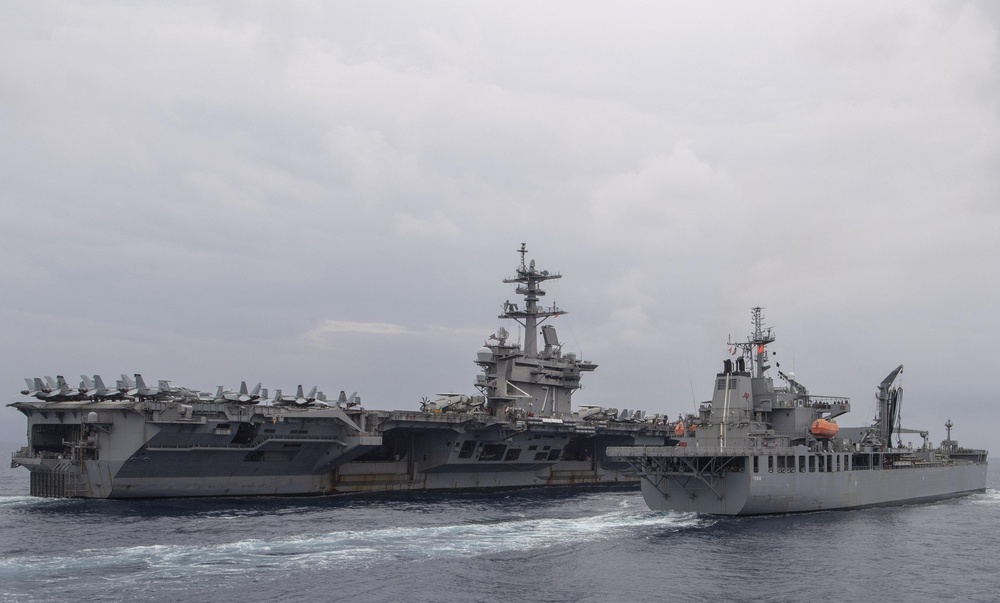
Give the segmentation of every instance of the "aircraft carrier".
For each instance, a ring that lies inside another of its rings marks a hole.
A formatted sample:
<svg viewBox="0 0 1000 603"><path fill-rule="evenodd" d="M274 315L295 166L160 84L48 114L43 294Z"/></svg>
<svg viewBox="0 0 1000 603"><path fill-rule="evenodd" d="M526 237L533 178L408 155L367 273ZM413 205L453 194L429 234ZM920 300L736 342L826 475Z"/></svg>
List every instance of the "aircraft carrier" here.
<svg viewBox="0 0 1000 603"><path fill-rule="evenodd" d="M868 427L841 428L835 420L851 410L849 398L812 395L791 373L777 372L786 385L776 386L769 375L769 345L775 341L772 329L763 327L762 309L753 308L754 333L743 343L729 343L735 357L726 359L715 380L713 399L702 404L697 415L689 415L673 424L677 441L666 446L623 446L609 448L606 453L624 458L640 472L643 498L652 510L728 515L773 514L856 508L934 501L986 490L987 450L961 448L951 436L952 421L946 421L947 438L938 448L931 445L926 431L902 428L899 423L902 388L897 383L903 365L890 372L877 388L875 421ZM901 433L917 434L923 440L918 447L902 443Z"/></svg>
<svg viewBox="0 0 1000 603"><path fill-rule="evenodd" d="M490 336L474 358L481 370L475 380L476 394L446 394L422 402L420 410L364 410L357 395L329 399L315 388L306 394L300 384L294 396L276 392L272 400L259 384L249 392L245 382L237 392L219 389L213 394L172 386L166 380L148 388L140 375L124 376L111 388L97 375L83 377L79 387L70 386L63 377L27 379L26 400L9 404L27 416L27 446L13 454L12 465L29 469L31 495L50 497L117 498L200 496L309 495L407 490L464 490L544 487L637 486L639 477L627 460L607 456L608 446L661 446L677 441L663 417L599 406L571 407L571 395L581 387L581 377L598 366L562 349L555 327L542 323L567 311L538 303L545 293L540 284L562 276L536 268L522 243L516 275L504 280L523 298L519 303L505 302L500 318L515 321L523 328L524 342L514 342L505 327Z"/></svg>

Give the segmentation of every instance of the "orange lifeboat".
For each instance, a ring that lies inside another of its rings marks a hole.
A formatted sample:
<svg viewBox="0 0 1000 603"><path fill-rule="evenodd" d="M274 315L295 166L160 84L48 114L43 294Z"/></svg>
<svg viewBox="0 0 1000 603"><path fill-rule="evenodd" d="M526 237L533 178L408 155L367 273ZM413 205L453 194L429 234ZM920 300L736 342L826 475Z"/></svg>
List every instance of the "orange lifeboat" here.
<svg viewBox="0 0 1000 603"><path fill-rule="evenodd" d="M839 428L835 422L820 418L813 421L810 428L810 433L817 438L832 438L838 433Z"/></svg>
<svg viewBox="0 0 1000 603"><path fill-rule="evenodd" d="M685 431L685 427L683 421L679 421L675 426L674 431L675 436L681 437L684 436Z"/></svg>

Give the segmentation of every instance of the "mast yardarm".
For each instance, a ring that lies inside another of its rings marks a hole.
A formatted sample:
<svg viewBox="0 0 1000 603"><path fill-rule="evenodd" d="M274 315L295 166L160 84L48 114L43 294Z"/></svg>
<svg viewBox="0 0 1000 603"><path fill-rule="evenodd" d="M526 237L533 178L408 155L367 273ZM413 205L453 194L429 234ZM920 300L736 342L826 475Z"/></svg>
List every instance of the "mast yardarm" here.
<svg viewBox="0 0 1000 603"><path fill-rule="evenodd" d="M504 279L504 283L519 283L516 292L524 296L524 309L519 308L517 304L506 301L503 306L503 312L498 318L505 319L512 319L519 323L525 329L525 337L523 350L526 356L533 356L538 354L537 340L538 326L548 318L567 313L554 304L548 308L538 305L539 299L546 294L538 285L547 280L561 278L560 274L536 270L534 259L525 265L526 244L522 243L518 251L521 255L521 260L516 277Z"/></svg>

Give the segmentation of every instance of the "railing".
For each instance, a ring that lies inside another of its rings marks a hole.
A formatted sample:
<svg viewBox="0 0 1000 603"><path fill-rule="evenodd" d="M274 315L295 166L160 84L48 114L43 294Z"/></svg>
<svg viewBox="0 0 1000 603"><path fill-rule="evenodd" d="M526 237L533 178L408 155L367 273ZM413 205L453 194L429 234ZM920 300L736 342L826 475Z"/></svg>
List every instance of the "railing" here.
<svg viewBox="0 0 1000 603"><path fill-rule="evenodd" d="M12 460L20 458L25 459L45 459L54 460L67 459L66 455L62 453L43 451L31 453L30 448L24 447L19 450L19 451L12 453Z"/></svg>
<svg viewBox="0 0 1000 603"><path fill-rule="evenodd" d="M794 408L799 407L812 408L822 410L842 410L846 411L850 410L850 399L845 397L823 396L815 396L811 395L806 397L797 397L793 399L779 400L775 400L772 404L772 408Z"/></svg>
<svg viewBox="0 0 1000 603"><path fill-rule="evenodd" d="M796 449L792 447L768 447L764 448L743 446L722 447L670 446L621 446L607 448L607 456L636 458L641 457L724 457L769 455L780 456L791 456L795 454Z"/></svg>

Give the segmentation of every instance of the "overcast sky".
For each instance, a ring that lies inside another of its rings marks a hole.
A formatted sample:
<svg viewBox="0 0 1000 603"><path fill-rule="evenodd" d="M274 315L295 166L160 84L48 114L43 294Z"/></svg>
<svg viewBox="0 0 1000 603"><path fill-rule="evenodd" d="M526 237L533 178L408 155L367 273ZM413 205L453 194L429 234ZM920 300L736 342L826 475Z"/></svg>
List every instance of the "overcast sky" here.
<svg viewBox="0 0 1000 603"><path fill-rule="evenodd" d="M545 289L569 313L554 320L565 348L599 364L573 401L677 414L708 398L730 336L743 340L750 330L750 307L760 305L777 336L776 358L816 394L850 396L855 410L841 423L860 426L872 420L874 386L899 363L905 364L903 424L930 429L936 443L949 416L962 444L997 447L1000 262L1000 8L988 2L903 2L402 3L4 2L0 7L0 279L0 382L6 403L17 399L25 377L134 374L205 390L246 380L273 389L317 385L329 394L357 390L368 408L416 410L422 397L450 391L475 393L475 352L500 325L501 303L516 296L501 280L514 274L522 241L540 268L564 274ZM11 408L0 409L0 440L24 439L24 418Z"/></svg>

